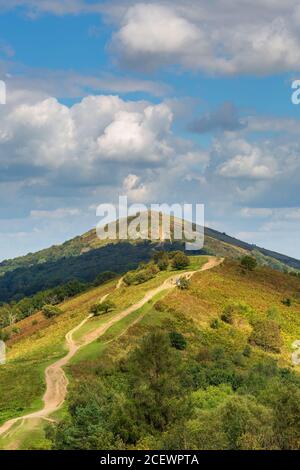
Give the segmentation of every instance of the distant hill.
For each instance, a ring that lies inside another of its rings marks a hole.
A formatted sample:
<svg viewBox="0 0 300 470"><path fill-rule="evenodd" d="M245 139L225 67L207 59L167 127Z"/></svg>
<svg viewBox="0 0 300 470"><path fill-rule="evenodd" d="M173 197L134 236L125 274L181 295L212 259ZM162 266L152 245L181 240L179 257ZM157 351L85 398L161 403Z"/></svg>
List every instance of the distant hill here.
<svg viewBox="0 0 300 470"><path fill-rule="evenodd" d="M269 265L272 261L272 259L277 261L282 264L295 269L300 270L300 260L267 249L239 240L224 233L222 233L210 228L205 228L205 232L206 238L214 239L235 247L237 247L250 252L255 256L262 260L264 259L259 257L258 253L262 255L267 258L263 264Z"/></svg>
<svg viewBox="0 0 300 470"><path fill-rule="evenodd" d="M106 271L113 271L117 273L122 273L135 268L140 262L149 260L152 256L155 249L164 249L169 250L184 249L184 243L172 241L175 224L182 224L181 220L173 218L173 229L171 233L171 240L167 240L164 234L160 232L160 240L153 241L149 240L141 241L132 240L122 241L100 240L97 236L95 228L60 245L55 245L46 249L9 260L0 263L0 301L5 302L32 295L41 290L47 289L69 281L75 279L86 282L91 282L100 273ZM256 258L260 265L268 266L281 271L300 269L300 261L296 259L262 248L247 243L210 228L205 228L205 238L204 247L200 253L237 259L249 253Z"/></svg>

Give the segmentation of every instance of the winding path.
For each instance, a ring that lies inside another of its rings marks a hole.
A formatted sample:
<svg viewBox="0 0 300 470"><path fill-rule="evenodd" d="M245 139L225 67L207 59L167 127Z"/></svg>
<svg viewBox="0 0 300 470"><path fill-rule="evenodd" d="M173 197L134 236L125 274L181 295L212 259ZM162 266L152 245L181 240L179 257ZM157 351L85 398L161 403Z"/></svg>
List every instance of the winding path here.
<svg viewBox="0 0 300 470"><path fill-rule="evenodd" d="M68 380L63 369L64 366L68 364L71 358L75 355L78 350L94 341L101 336L113 325L135 311L139 309L143 306L156 295L165 290L176 286L176 282L179 278L184 276L188 279L198 271L190 271L171 276L159 286L147 292L142 299L126 309L118 313L104 324L84 336L80 344L74 343L73 334L83 326L93 315L87 316L83 321L65 335L68 352L65 356L46 368L45 373L46 387L46 391L43 398L44 405L41 410L9 420L0 427L0 436L6 433L13 425L19 421L23 424L26 419L32 419L37 418L49 420L48 416L58 410L63 404L67 394ZM211 269L217 266L223 262L223 258L219 259L211 256L208 261L199 271L203 271ZM122 284L122 279L120 279L116 286L117 290ZM101 298L100 302L104 301L108 295L107 294Z"/></svg>

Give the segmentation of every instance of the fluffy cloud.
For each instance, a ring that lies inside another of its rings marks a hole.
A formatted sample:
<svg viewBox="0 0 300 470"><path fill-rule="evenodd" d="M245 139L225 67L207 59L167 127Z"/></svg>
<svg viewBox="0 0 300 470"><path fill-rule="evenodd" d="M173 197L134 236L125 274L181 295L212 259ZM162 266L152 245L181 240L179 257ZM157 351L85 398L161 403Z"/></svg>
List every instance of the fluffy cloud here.
<svg viewBox="0 0 300 470"><path fill-rule="evenodd" d="M268 162L263 162L262 157L261 149L257 148L251 148L249 145L249 150L245 153L236 155L232 158L220 166L218 171L221 176L233 178L243 178L266 179L272 178L275 176L276 172L274 163L271 158L269 158L270 168L267 163Z"/></svg>
<svg viewBox="0 0 300 470"><path fill-rule="evenodd" d="M2 165L8 168L17 164L24 166L37 167L45 169L57 169L71 165L86 170L103 162L117 161L124 164L131 162L154 162L160 165L164 165L165 161L174 151L170 129L172 121L172 112L166 104L151 105L145 102L126 102L116 96L92 96L84 99L70 108L61 104L56 99L51 98L32 104L22 104L15 106L2 108L0 118L1 127L0 136L0 157Z"/></svg>
<svg viewBox="0 0 300 470"><path fill-rule="evenodd" d="M118 55L121 62L131 67L144 69L155 68L162 65L173 64L214 74L228 75L245 74L255 74L260 75L288 71L298 71L300 66L299 34L300 16L300 8L297 0L287 0L283 2L278 0L255 0L251 2L216 0L209 2L198 2L194 0L172 0L144 2L132 0L108 2L81 0L10 0L0 0L0 12L16 8L22 8L33 18L45 13L61 16L88 13L104 15L117 25L117 29L112 38L112 48Z"/></svg>
<svg viewBox="0 0 300 470"><path fill-rule="evenodd" d="M120 8L105 8L119 25L119 29L114 35L112 41L113 49L119 53L120 60L128 66L145 69L150 67L154 68L163 64L176 64L193 69L201 70L211 74L223 74L227 75L242 74L261 74L298 70L300 66L299 31L300 16L298 2L294 0L279 4L278 2L266 0L246 3L238 1L226 2L219 0L203 3L193 1L181 2L160 2L153 0L152 3L129 2L128 8L119 3Z"/></svg>
<svg viewBox="0 0 300 470"><path fill-rule="evenodd" d="M225 102L215 110L211 112L205 114L201 117L190 124L189 128L192 132L203 133L217 131L233 131L240 130L247 126L245 122L239 118L238 111L234 104L230 102Z"/></svg>
<svg viewBox="0 0 300 470"><path fill-rule="evenodd" d="M54 98L49 98L40 100L30 94L27 102L21 94L21 103L16 99L0 109L0 159L2 171L0 177L0 213L2 217L21 217L25 215L39 223L43 220L65 218L70 212L64 212L65 207L73 207L81 209L85 205L113 201L119 194L127 194L132 202L159 202L168 198L177 199L175 180L183 181L186 174L201 175L208 163L208 154L192 143L175 135L172 131L173 113L170 106L166 103L153 104L146 101L126 101L117 96L89 96L69 108ZM75 218L81 214L74 213L70 214Z"/></svg>
<svg viewBox="0 0 300 470"><path fill-rule="evenodd" d="M258 180L271 180L277 177L285 177L300 169L298 158L299 152L299 145L293 143L289 144L279 145L276 148L275 140L271 141L269 140L254 142L242 138L228 137L217 141L214 146L215 154L220 159L224 159L223 163L219 164L216 170L219 175L226 178L242 178Z"/></svg>
<svg viewBox="0 0 300 470"><path fill-rule="evenodd" d="M97 139L98 147L100 154L110 159L119 160L126 159L131 161L142 160L156 162L161 162L173 152L164 136L168 134L172 120L172 115L168 106L163 105L149 106L144 109L143 113L134 113L126 111L121 111L115 114L113 121L104 129L104 134Z"/></svg>
<svg viewBox="0 0 300 470"><path fill-rule="evenodd" d="M108 2L81 0L10 0L0 0L0 12L22 7L32 19L46 12L57 16L90 13L104 15L117 24L117 30L112 37L112 49L119 54L120 60L128 66L145 69L153 68L168 64L175 64L213 74L231 75L240 74L254 74L261 75L286 71L298 71L300 66L299 38L300 10L298 0L287 0L283 2L278 0L255 0L251 2L216 0L209 2L198 2L194 0L174 0L143 2L132 0Z"/></svg>
<svg viewBox="0 0 300 470"><path fill-rule="evenodd" d="M143 203L147 202L151 196L151 190L150 185L145 184L142 182L140 177L134 174L128 174L124 180L123 183L124 194L129 198L130 202L135 203Z"/></svg>
<svg viewBox="0 0 300 470"><path fill-rule="evenodd" d="M140 63L142 67L149 67L157 65L157 62L173 62L178 54L184 57L189 51L192 45L196 46L202 40L200 32L197 28L187 20L179 16L170 8L162 5L144 4L137 4L128 9L122 21L121 28L114 36L113 41L116 47L120 47L122 55L127 62L138 67Z"/></svg>

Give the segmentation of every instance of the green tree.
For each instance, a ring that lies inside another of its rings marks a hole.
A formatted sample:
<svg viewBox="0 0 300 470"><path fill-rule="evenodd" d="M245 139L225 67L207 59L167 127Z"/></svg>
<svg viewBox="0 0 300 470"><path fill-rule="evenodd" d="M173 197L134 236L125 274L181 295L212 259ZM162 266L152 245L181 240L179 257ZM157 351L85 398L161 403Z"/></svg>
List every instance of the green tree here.
<svg viewBox="0 0 300 470"><path fill-rule="evenodd" d="M274 321L270 320L260 320L255 323L254 327L249 339L250 344L255 345L260 347L264 350L276 353L279 353L283 342L282 340L279 326Z"/></svg>
<svg viewBox="0 0 300 470"><path fill-rule="evenodd" d="M181 278L177 280L177 287L182 290L186 290L189 289L190 284L190 280L184 277L181 277Z"/></svg>
<svg viewBox="0 0 300 470"><path fill-rule="evenodd" d="M10 338L10 333L8 331L0 330L0 340L4 341L8 341Z"/></svg>
<svg viewBox="0 0 300 470"><path fill-rule="evenodd" d="M95 304L90 308L90 312L95 316L98 316L102 314L107 313L110 311L114 310L116 307L115 303L110 300L107 300L100 303L96 304Z"/></svg>
<svg viewBox="0 0 300 470"><path fill-rule="evenodd" d="M183 350L186 349L187 343L186 339L185 338L181 333L177 332L174 331L174 332L169 333L169 335L171 346L179 350Z"/></svg>
<svg viewBox="0 0 300 470"><path fill-rule="evenodd" d="M167 270L169 266L169 258L167 253L164 253L162 257L158 260L157 265L161 271Z"/></svg>
<svg viewBox="0 0 300 470"><path fill-rule="evenodd" d="M185 253L178 251L174 256L172 260L172 267L179 270L179 269L183 269L190 265L190 261L187 255L185 255Z"/></svg>
<svg viewBox="0 0 300 470"><path fill-rule="evenodd" d="M160 270L165 270L168 268L169 264L170 261L168 252L161 250L157 251L154 252L153 259L155 263L156 263Z"/></svg>
<svg viewBox="0 0 300 470"><path fill-rule="evenodd" d="M129 272L123 277L124 283L128 285L137 285L145 282L153 278L159 271L159 267L152 263L147 264L149 265L143 266L142 266L137 270Z"/></svg>
<svg viewBox="0 0 300 470"><path fill-rule="evenodd" d="M241 396L236 395L231 398L220 408L219 412L222 422L222 427L227 437L229 445L229 449L237 450L241 449L248 450L255 450L270 449L274 444L273 421L273 415L271 410L257 403L253 397Z"/></svg>
<svg viewBox="0 0 300 470"><path fill-rule="evenodd" d="M49 319L57 316L61 314L62 312L62 311L59 307L49 304L47 304L43 306L42 311L45 317Z"/></svg>
<svg viewBox="0 0 300 470"><path fill-rule="evenodd" d="M94 286L98 286L103 284L108 281L113 279L118 275L115 273L110 271L106 271L97 275L93 283Z"/></svg>
<svg viewBox="0 0 300 470"><path fill-rule="evenodd" d="M257 262L255 258L251 256L244 256L241 260L241 264L242 268L247 270L249 271L253 271L257 266Z"/></svg>
<svg viewBox="0 0 300 470"><path fill-rule="evenodd" d="M217 318L213 319L210 323L210 327L213 329L218 329L220 325L220 323L218 319Z"/></svg>
<svg viewBox="0 0 300 470"><path fill-rule="evenodd" d="M168 336L158 331L154 331L143 338L140 347L133 352L129 360L129 370L133 401L136 407L139 425L150 426L150 429L154 429L160 431L164 431L170 423L177 419L179 414L185 413L185 408L179 405L178 401L181 394L180 376L181 374L181 359L176 350L170 347L170 342Z"/></svg>
<svg viewBox="0 0 300 470"><path fill-rule="evenodd" d="M235 309L233 305L230 305L226 306L221 316L221 319L222 321L231 325L234 323L234 315Z"/></svg>
<svg viewBox="0 0 300 470"><path fill-rule="evenodd" d="M300 447L300 394L299 387L291 385L282 389L275 402L274 409L275 407L275 432L278 443L280 449L287 450L298 450Z"/></svg>

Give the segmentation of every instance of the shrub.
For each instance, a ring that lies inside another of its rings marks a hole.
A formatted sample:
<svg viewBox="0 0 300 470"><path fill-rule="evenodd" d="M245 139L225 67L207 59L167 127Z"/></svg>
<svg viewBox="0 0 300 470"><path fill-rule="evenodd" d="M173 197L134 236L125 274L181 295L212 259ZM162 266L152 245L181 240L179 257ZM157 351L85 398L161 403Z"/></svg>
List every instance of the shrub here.
<svg viewBox="0 0 300 470"><path fill-rule="evenodd" d="M165 254L158 260L157 265L161 271L167 270L169 265L169 258L167 254Z"/></svg>
<svg viewBox="0 0 300 470"><path fill-rule="evenodd" d="M234 308L232 305L228 305L224 310L221 316L221 320L224 322L229 324L232 325L234 320Z"/></svg>
<svg viewBox="0 0 300 470"><path fill-rule="evenodd" d="M251 355L251 347L248 345L246 345L243 351L243 355L246 357L250 357Z"/></svg>
<svg viewBox="0 0 300 470"><path fill-rule="evenodd" d="M175 332L171 332L169 335L171 346L179 350L183 350L186 349L187 343L186 339L185 338L181 333Z"/></svg>
<svg viewBox="0 0 300 470"><path fill-rule="evenodd" d="M243 354L244 353L239 352L235 352L232 358L232 362L237 366L244 366L245 362L245 358Z"/></svg>
<svg viewBox="0 0 300 470"><path fill-rule="evenodd" d="M169 264L169 256L167 252L163 251L156 251L153 256L153 259L161 271L165 270L168 268Z"/></svg>
<svg viewBox="0 0 300 470"><path fill-rule="evenodd" d="M98 316L102 314L107 313L110 311L114 310L116 307L116 306L113 301L107 300L101 303L95 304L90 308L90 312L95 316Z"/></svg>
<svg viewBox="0 0 300 470"><path fill-rule="evenodd" d="M213 329L218 329L220 325L219 320L217 319L213 319L210 324L210 327Z"/></svg>
<svg viewBox="0 0 300 470"><path fill-rule="evenodd" d="M215 361L221 361L221 360L225 359L225 351L223 347L221 346L216 346L212 351L212 359Z"/></svg>
<svg viewBox="0 0 300 470"><path fill-rule="evenodd" d="M21 332L21 328L14 326L12 329L12 333L15 334L19 334Z"/></svg>
<svg viewBox="0 0 300 470"><path fill-rule="evenodd" d="M62 311L59 307L49 304L47 304L42 307L42 311L45 317L49 319L57 316L61 314L62 312Z"/></svg>
<svg viewBox="0 0 300 470"><path fill-rule="evenodd" d="M165 305L162 301L158 300L154 305L154 307L157 311L162 312L166 310L166 306Z"/></svg>
<svg viewBox="0 0 300 470"><path fill-rule="evenodd" d="M233 324L236 317L240 315L247 318L247 319L251 321L255 313L254 309L246 303L244 302L232 302L225 307L223 312L221 316L221 320L227 323L232 325Z"/></svg>
<svg viewBox="0 0 300 470"><path fill-rule="evenodd" d="M251 256L244 256L241 260L241 264L242 268L243 268L249 271L253 271L257 266L257 262L256 259Z"/></svg>
<svg viewBox="0 0 300 470"><path fill-rule="evenodd" d="M176 284L179 289L183 290L187 290L189 288L190 284L190 280L184 277L182 277L176 281Z"/></svg>
<svg viewBox="0 0 300 470"><path fill-rule="evenodd" d="M172 267L179 270L179 269L183 269L188 266L189 266L190 262L190 261L187 255L186 255L182 252L178 251L174 256L172 260Z"/></svg>
<svg viewBox="0 0 300 470"><path fill-rule="evenodd" d="M271 307L267 310L266 314L268 319L273 320L277 320L279 315L278 309L274 306L272 307Z"/></svg>
<svg viewBox="0 0 300 470"><path fill-rule="evenodd" d="M10 338L10 333L6 331L2 330L0 330L0 340L4 341L4 342L9 340Z"/></svg>
<svg viewBox="0 0 300 470"><path fill-rule="evenodd" d="M212 356L211 352L209 348L205 346L203 346L199 351L197 357L197 361L200 362L206 362L211 361L212 357Z"/></svg>
<svg viewBox="0 0 300 470"><path fill-rule="evenodd" d="M282 304L288 307L290 307L292 304L292 300L290 298L286 298L282 300Z"/></svg>
<svg viewBox="0 0 300 470"><path fill-rule="evenodd" d="M109 271L107 271L100 273L95 279L93 283L93 284L95 287L101 285L110 280L114 279L117 275L116 273Z"/></svg>
<svg viewBox="0 0 300 470"><path fill-rule="evenodd" d="M159 272L159 268L154 264L150 264L137 270L136 271L132 271L126 274L123 279L126 285L137 285L145 282L153 278Z"/></svg>
<svg viewBox="0 0 300 470"><path fill-rule="evenodd" d="M254 326L253 330L248 341L252 344L261 347L263 350L272 352L279 353L282 345L282 340L279 326L274 321L270 320L262 320L256 322Z"/></svg>

